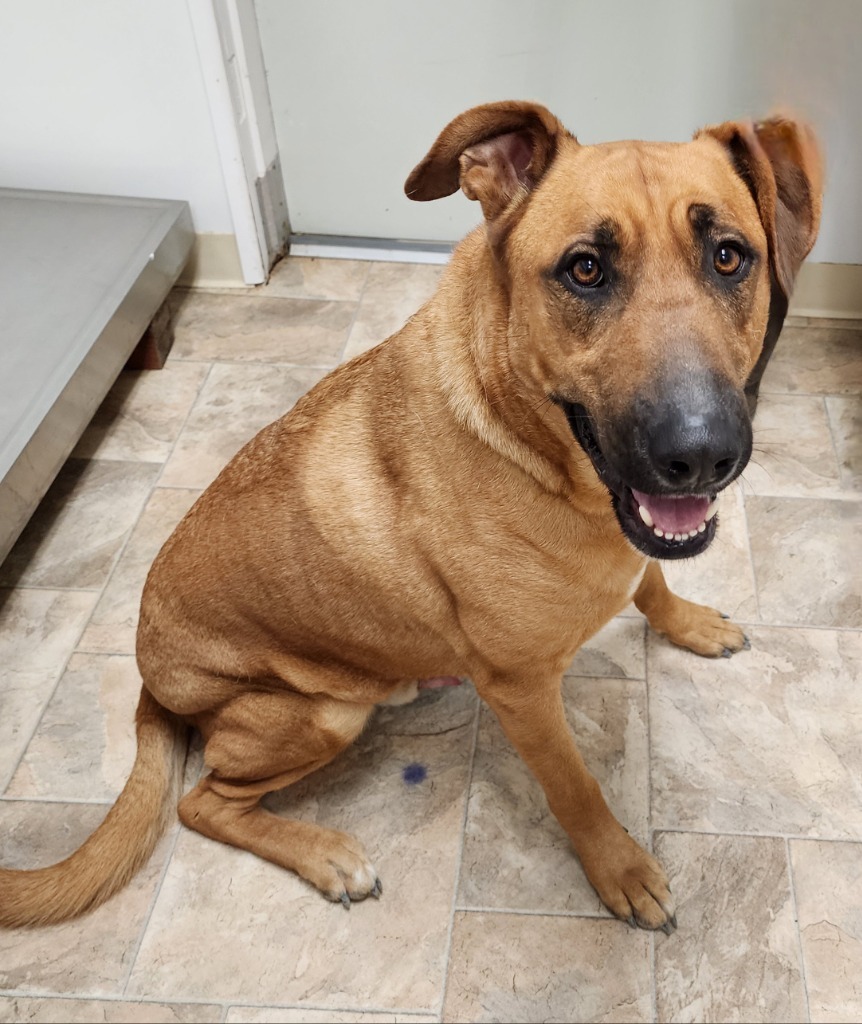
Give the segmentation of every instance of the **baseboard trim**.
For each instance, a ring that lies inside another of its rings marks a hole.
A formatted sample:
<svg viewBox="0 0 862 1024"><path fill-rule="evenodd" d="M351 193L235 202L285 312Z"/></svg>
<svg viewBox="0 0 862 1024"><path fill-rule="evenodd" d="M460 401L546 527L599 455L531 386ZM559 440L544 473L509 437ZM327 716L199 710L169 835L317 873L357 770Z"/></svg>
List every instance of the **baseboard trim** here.
<svg viewBox="0 0 862 1024"><path fill-rule="evenodd" d="M805 263L801 269L794 291L789 310L791 315L820 318L851 319L862 319L862 265L856 264L821 263Z"/></svg>
<svg viewBox="0 0 862 1024"><path fill-rule="evenodd" d="M241 263L234 234L195 234L192 251L177 283L181 287L202 289L213 288L245 288Z"/></svg>

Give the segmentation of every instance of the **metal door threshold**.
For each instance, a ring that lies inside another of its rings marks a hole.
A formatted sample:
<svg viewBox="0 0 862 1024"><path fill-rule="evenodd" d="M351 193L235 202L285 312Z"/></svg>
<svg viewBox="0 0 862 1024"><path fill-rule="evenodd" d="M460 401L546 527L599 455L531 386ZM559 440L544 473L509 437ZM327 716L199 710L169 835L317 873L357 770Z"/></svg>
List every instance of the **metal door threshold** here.
<svg viewBox="0 0 862 1024"><path fill-rule="evenodd" d="M190 254L193 238L189 209L185 202L0 189L0 562L5 557L173 285Z"/></svg>
<svg viewBox="0 0 862 1024"><path fill-rule="evenodd" d="M341 259L384 261L427 264L444 264L448 262L456 243L348 236L308 234L292 234L289 239L289 255L295 256Z"/></svg>

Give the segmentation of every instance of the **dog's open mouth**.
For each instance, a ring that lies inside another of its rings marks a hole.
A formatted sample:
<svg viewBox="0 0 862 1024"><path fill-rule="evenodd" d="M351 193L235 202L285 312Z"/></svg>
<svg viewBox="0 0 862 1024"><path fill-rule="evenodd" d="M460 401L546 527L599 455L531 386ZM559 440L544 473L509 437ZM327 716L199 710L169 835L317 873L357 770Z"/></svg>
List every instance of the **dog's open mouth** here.
<svg viewBox="0 0 862 1024"><path fill-rule="evenodd" d="M561 400L560 405L564 411L573 434L591 461L599 477L610 493L613 506L623 532L636 548L651 557L669 559L687 558L699 554L708 547L716 532L717 494L696 494L662 495L645 493L626 484L613 468L602 453L589 415L583 406Z"/></svg>

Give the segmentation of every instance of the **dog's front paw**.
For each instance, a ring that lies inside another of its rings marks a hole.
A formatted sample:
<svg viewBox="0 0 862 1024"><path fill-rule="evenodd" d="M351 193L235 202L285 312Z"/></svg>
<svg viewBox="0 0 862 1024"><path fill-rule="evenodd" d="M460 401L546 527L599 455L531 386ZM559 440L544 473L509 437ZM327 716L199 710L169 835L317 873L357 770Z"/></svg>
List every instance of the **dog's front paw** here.
<svg viewBox="0 0 862 1024"><path fill-rule="evenodd" d="M730 657L738 651L751 649L749 640L740 627L731 622L727 616L710 607L675 598L673 612L659 624L649 622L653 629L666 637L673 643L706 657Z"/></svg>
<svg viewBox="0 0 862 1024"><path fill-rule="evenodd" d="M579 856L589 879L605 906L616 916L632 926L653 930L660 929L669 935L676 929L675 905L666 874L660 864L635 841L615 820L612 825L585 848L583 843L579 843Z"/></svg>
<svg viewBox="0 0 862 1024"><path fill-rule="evenodd" d="M382 893L382 886L376 872L360 842L348 834L329 829L320 830L321 834L314 847L297 867L298 872L321 891L326 898L334 902L340 902L348 910L352 901L358 901L370 896L379 897Z"/></svg>

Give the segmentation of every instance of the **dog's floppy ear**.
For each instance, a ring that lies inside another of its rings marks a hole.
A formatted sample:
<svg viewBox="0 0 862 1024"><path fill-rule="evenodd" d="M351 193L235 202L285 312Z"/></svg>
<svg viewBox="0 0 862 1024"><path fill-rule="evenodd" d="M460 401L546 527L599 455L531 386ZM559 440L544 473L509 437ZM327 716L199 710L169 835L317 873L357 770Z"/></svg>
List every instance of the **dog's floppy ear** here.
<svg viewBox="0 0 862 1024"><path fill-rule="evenodd" d="M454 194L460 186L470 200L479 200L486 220L493 221L505 210L516 196L525 195L539 182L555 155L559 138L570 135L561 123L543 106L527 102L507 101L475 107L458 116L444 128L426 156L408 177L404 188L408 198L426 201Z"/></svg>
<svg viewBox="0 0 862 1024"><path fill-rule="evenodd" d="M813 246L818 232L822 203L823 169L822 155L815 134L809 126L784 116L776 116L760 122L729 122L704 129L695 136L711 135L727 148L737 170L746 182L754 197L766 234L773 273L785 296L790 296L798 270Z"/></svg>

